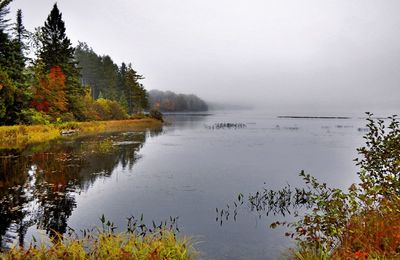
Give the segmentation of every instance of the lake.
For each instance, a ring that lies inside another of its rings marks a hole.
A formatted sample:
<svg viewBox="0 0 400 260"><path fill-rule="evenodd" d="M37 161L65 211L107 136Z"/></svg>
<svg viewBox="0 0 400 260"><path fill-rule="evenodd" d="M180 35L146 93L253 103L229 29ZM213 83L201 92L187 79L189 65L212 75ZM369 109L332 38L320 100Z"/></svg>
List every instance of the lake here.
<svg viewBox="0 0 400 260"><path fill-rule="evenodd" d="M283 219L279 216L260 217L246 208L241 209L236 221L230 220L220 225L216 220L216 208L220 208L233 201L240 192L246 195L266 187L277 189L289 183L294 186L303 184L297 174L303 170L334 187L345 188L358 180L353 160L357 155L356 148L363 145L362 137L365 132L365 119L357 117L346 119L279 118L275 115L253 111L212 112L204 114L179 114L166 116L167 124L161 129L150 129L144 132L127 132L100 134L95 136L69 137L47 143L27 147L25 151L0 151L0 241L2 247L9 247L12 243L29 244L33 235L37 239L42 239L53 230L63 233L70 227L76 230L100 225L99 217L103 214L123 230L126 225L127 217L144 215L145 222L158 221L178 216L180 234L192 236L204 259L276 259L286 253L288 247L293 246L292 241L284 236L284 230L279 228L273 230L268 227L272 221Z"/></svg>

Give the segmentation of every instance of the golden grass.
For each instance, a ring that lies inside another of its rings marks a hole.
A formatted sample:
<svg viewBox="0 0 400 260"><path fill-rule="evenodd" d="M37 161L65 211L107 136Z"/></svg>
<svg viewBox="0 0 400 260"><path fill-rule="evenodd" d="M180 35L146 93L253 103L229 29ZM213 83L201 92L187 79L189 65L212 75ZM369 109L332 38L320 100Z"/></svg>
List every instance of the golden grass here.
<svg viewBox="0 0 400 260"><path fill-rule="evenodd" d="M177 238L173 232L166 230L165 231L147 234L143 237L136 234L128 233L122 233L116 234L105 232L90 238L76 239L67 238L61 241L55 242L50 246L40 245L36 247L31 246L27 249L16 247L0 255L3 260L12 259L152 259L194 259L198 253L193 247L192 240L185 238Z"/></svg>
<svg viewBox="0 0 400 260"><path fill-rule="evenodd" d="M0 126L0 149L21 149L30 144L48 141L61 137L61 132L65 130L75 130L80 134L91 134L104 132L123 131L127 130L136 131L140 131L149 128L157 128L162 126L161 122L157 120L149 118L142 119L134 119L122 120L104 121L82 122L71 122L58 125L35 125L27 126L23 125L9 126Z"/></svg>

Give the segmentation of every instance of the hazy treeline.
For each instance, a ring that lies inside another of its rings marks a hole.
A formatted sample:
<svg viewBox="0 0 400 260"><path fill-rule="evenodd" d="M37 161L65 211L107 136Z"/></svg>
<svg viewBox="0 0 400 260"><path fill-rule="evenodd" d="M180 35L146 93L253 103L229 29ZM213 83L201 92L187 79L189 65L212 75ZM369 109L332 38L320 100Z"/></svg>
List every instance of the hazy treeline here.
<svg viewBox="0 0 400 260"><path fill-rule="evenodd" d="M9 5L13 0L0 0L0 125L27 124L45 123L76 120L82 121L87 120L122 119L133 113L143 112L148 106L147 92L139 81L142 77L131 66L124 63L120 66L116 65L109 56L98 56L86 43L80 43L75 49L66 34L66 29L61 13L55 3L43 26L36 28L34 32L29 32L24 28L22 11L18 10L15 23L6 18L9 13ZM29 58L28 53L34 53L34 58Z"/></svg>
<svg viewBox="0 0 400 260"><path fill-rule="evenodd" d="M182 94L177 94L173 92L169 91L165 91L165 92L157 90L150 90L149 93L149 99L150 107L166 112L194 111L207 111L208 109L207 103L195 95L191 94L190 95Z"/></svg>

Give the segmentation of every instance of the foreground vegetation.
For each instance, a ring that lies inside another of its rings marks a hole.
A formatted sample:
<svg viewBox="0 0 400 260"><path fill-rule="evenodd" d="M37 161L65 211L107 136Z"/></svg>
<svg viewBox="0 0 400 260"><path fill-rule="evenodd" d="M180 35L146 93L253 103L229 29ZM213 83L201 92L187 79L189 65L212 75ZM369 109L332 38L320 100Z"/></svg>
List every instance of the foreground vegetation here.
<svg viewBox="0 0 400 260"><path fill-rule="evenodd" d="M132 216L128 220L127 231L116 233L114 224L108 220L103 215L100 219L102 223L102 228L95 228L83 230L80 237L72 229L64 236L57 234L51 238L51 243L37 243L35 240L28 248L18 247L14 247L0 254L1 259L183 259L194 259L198 254L194 247L194 243L190 238L177 236L177 218L170 217L170 220L162 222L157 226L154 221L150 229L143 221L143 214L139 220Z"/></svg>
<svg viewBox="0 0 400 260"><path fill-rule="evenodd" d="M48 141L61 137L63 133L82 134L89 134L105 132L129 130L143 130L147 128L152 128L161 127L162 123L160 120L148 117L138 117L135 119L101 121L85 122L70 122L57 124L39 125L29 125L1 126L0 129L0 149L21 149L30 144Z"/></svg>
<svg viewBox="0 0 400 260"><path fill-rule="evenodd" d="M289 185L280 190L271 190L266 188L248 196L246 201L241 193L231 207L217 209L218 221L222 221L232 216L236 219L240 205L246 205L261 216L265 214L283 215L292 214L298 219L294 222L278 221L271 224L271 228L283 226L293 231L285 233L286 235L296 240L298 248L292 251L292 258L297 259L400 259L400 124L395 116L389 118L387 122L375 119L368 112L367 125L369 130L365 135L366 145L358 149L360 157L354 160L360 169L357 174L361 183L351 185L347 191L330 187L325 183L321 183L314 177L302 171L299 176L305 181L305 187L294 188Z"/></svg>
<svg viewBox="0 0 400 260"><path fill-rule="evenodd" d="M101 233L95 237L82 239L68 239L58 242L54 242L50 247L43 244L39 246L31 246L26 249L16 247L1 255L2 259L194 259L196 254L190 241L186 238L178 239L173 232L167 230L163 232L150 234L143 236L138 236L134 234L126 233L112 234L114 233Z"/></svg>

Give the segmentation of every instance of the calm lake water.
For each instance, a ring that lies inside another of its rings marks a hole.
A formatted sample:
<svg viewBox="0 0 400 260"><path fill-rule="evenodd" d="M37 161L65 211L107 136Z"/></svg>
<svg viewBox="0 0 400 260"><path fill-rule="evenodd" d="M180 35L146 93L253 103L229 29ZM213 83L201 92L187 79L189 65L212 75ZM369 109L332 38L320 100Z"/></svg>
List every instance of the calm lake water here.
<svg viewBox="0 0 400 260"><path fill-rule="evenodd" d="M205 259L276 259L283 255L289 246L293 246L291 240L285 237L283 229L269 230L269 223L283 218L279 216L259 217L245 208L239 211L237 221L230 220L220 226L216 219L216 207L220 208L233 201L240 192L246 195L266 187L277 189L289 183L294 186L302 184L298 174L302 169L334 187L345 188L357 180L353 159L357 157L356 148L362 146L365 120L357 118L345 119L289 119L251 111L247 112L218 112L207 114L184 114L167 116L168 124L161 129L155 129L144 132L125 132L83 137L71 137L44 144L29 147L24 151L1 151L0 180L0 241L3 248L15 243L28 244L33 237L42 238L53 230L65 232L68 226L76 230L100 225L99 217L103 214L122 229L126 226L126 218L132 215L139 216L143 213L145 221L159 221L179 215L180 234L193 236L198 242L196 246L202 252ZM247 125L242 128L211 128L215 123L240 123Z"/></svg>

